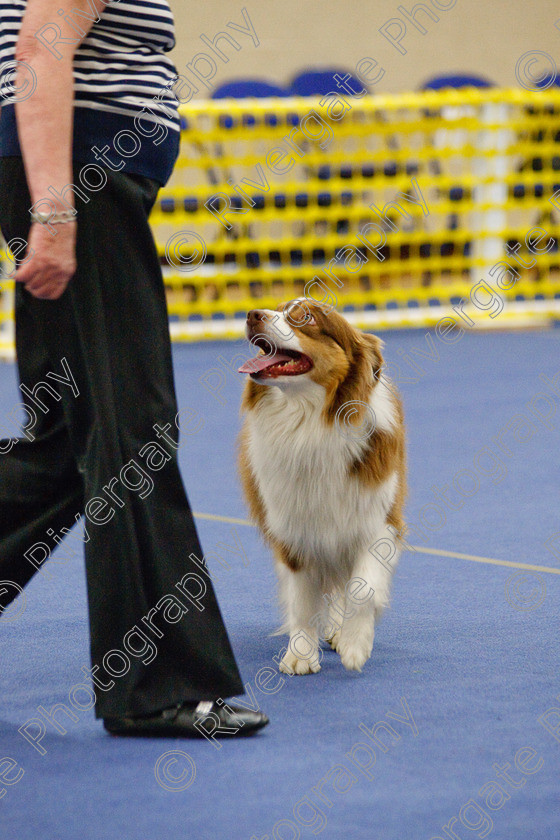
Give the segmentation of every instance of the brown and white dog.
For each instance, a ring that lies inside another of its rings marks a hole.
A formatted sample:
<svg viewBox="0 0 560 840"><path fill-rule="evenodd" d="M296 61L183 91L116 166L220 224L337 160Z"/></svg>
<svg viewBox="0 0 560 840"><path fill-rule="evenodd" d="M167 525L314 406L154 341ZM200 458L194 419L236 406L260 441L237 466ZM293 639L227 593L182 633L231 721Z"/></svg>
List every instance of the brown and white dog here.
<svg viewBox="0 0 560 840"><path fill-rule="evenodd" d="M324 633L348 670L360 670L372 653L374 625L388 602L392 573L401 550L397 534L403 529L402 511L406 490L405 441L401 401L382 371L381 339L353 328L341 315L303 298L273 310L254 310L248 313L246 335L262 352L239 369L250 374L241 403L244 420L240 438L240 474L252 516L274 552L285 622L279 632L289 632L290 644L279 668L286 673L308 674L320 670L318 649L321 626L330 628ZM379 551L368 550L378 544Z"/></svg>

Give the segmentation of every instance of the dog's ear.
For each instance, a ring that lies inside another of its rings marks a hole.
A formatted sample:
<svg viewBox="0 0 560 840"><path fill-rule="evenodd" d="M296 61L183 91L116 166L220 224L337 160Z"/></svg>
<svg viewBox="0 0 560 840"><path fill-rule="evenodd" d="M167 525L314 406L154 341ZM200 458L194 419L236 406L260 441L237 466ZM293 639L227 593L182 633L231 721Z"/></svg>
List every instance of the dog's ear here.
<svg viewBox="0 0 560 840"><path fill-rule="evenodd" d="M369 351L375 379L378 380L385 362L381 351L384 346L384 342L378 337L372 334L366 333L362 333L362 338Z"/></svg>

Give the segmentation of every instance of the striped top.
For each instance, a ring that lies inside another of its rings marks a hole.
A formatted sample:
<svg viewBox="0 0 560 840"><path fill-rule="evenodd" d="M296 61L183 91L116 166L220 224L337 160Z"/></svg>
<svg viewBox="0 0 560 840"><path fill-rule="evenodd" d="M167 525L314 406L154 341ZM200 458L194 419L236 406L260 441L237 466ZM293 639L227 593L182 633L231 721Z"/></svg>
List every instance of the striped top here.
<svg viewBox="0 0 560 840"><path fill-rule="evenodd" d="M109 144L111 160L120 157L113 150L113 139L123 130L134 131L142 148L129 158L131 143L122 143L125 170L155 177L153 169L159 159L158 177L161 183L178 150L180 125L177 100L170 88L178 73L171 59L164 54L175 46L174 19L167 0L111 0L99 16L94 0L89 0L89 11L81 13L76 9L53 18L51 31L45 29L40 43L56 55L55 26L59 28L61 37L81 37L85 33L81 23L94 20L93 25L74 55L74 160L103 164L91 149ZM0 0L0 102L2 106L0 125L0 155L20 154L13 106L16 96L12 81L16 43L27 0Z"/></svg>

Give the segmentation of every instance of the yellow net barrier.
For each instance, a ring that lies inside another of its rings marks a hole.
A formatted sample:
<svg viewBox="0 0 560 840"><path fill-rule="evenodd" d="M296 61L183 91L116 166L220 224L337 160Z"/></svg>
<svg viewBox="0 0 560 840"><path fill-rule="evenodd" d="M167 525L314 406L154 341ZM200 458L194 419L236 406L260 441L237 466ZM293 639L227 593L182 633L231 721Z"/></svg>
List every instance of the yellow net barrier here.
<svg viewBox="0 0 560 840"><path fill-rule="evenodd" d="M460 310L477 326L488 327L543 323L560 315L560 255L557 248L560 202L560 89L538 91L464 88L359 98L337 94L314 98L199 101L182 107L181 152L169 185L161 190L151 218L166 283L172 338L184 340L241 336L246 312L253 307L269 308L303 295L330 303L363 328L430 326ZM9 343L10 314L0 309L0 329Z"/></svg>
<svg viewBox="0 0 560 840"><path fill-rule="evenodd" d="M560 204L560 91L466 89L358 98L337 96L266 100L226 100L195 103L181 109L184 125L180 157L170 185L161 192L152 220L165 273L173 337L183 339L233 337L242 334L243 318L250 307L270 307L303 295L335 305L361 327L379 328L433 325L459 305L476 326L509 326L515 322L538 323L558 316L560 309L560 262L557 232Z"/></svg>

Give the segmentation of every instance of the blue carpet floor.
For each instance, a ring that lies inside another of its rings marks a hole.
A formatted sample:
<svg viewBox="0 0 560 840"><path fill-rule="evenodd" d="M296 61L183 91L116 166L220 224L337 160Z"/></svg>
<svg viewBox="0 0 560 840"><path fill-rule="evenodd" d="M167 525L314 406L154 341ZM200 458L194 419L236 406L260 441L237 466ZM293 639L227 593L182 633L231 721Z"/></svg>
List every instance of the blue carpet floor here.
<svg viewBox="0 0 560 840"><path fill-rule="evenodd" d="M327 840L448 840L490 836L495 840L556 840L560 835L560 695L558 635L560 596L559 452L560 396L539 375L560 380L560 330L539 333L467 334L456 344L427 343L423 331L386 333L385 355L403 393L409 437L410 495L406 518L417 531L396 575L392 607L377 630L372 658L360 675L345 672L335 654L325 650L320 674L303 678L278 676L275 660L285 638L270 636L278 621L271 557L252 527L200 518L198 523L224 616L248 691L243 701L260 705L271 717L271 725L253 739L222 741L220 750L205 741L119 740L106 735L90 710L76 713L77 721L62 718L65 735L49 725L41 755L17 731L42 707L65 703L89 662L83 562L79 556L36 577L27 589L24 611L15 603L0 620L0 833L2 840L153 840L289 840L319 835ZM195 410L201 420L180 451L184 476L194 511L244 519L246 514L236 476L234 456L242 378L227 367L235 355L249 355L240 342L175 347L174 354L180 408ZM13 365L0 366L0 427L18 399ZM425 552L432 549L543 567L539 572Z"/></svg>

